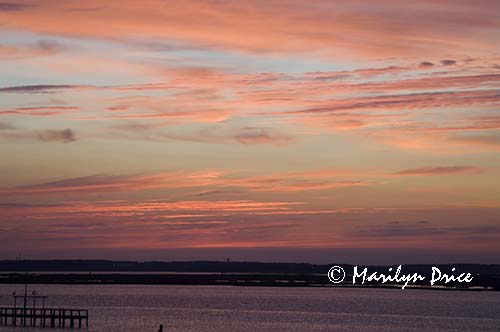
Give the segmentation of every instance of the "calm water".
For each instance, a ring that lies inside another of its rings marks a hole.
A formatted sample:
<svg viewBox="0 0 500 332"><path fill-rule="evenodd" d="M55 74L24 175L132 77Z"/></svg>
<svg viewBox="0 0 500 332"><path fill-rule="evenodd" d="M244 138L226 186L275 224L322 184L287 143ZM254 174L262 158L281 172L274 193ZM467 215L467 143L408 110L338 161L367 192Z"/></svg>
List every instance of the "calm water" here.
<svg viewBox="0 0 500 332"><path fill-rule="evenodd" d="M284 288L207 286L95 286L33 285L39 292L50 296L47 302L51 305L89 309L90 321L89 331L104 332L148 332L156 332L160 322L166 326L165 331L192 332L214 331L227 332L304 332L311 331L368 332L396 331L400 332L453 331L500 331L500 292L470 292L364 289L316 288ZM0 305L12 304L11 296L13 289L22 294L22 285L0 285ZM51 329L29 329L0 327L0 331L48 331Z"/></svg>

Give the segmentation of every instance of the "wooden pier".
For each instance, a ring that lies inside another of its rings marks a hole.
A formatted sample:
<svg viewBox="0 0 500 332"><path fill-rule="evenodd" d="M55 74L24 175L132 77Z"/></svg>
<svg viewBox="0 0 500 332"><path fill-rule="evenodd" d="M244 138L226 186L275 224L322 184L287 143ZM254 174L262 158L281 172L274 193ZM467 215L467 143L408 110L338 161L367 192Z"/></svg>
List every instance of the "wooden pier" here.
<svg viewBox="0 0 500 332"><path fill-rule="evenodd" d="M84 324L88 329L88 310L69 308L45 308L47 296L38 295L37 291L33 290L32 295L28 295L28 284L29 274L25 273L24 295L16 295L15 290L12 295L14 304L12 307L0 307L0 326L44 327L61 328L82 328ZM37 300L39 304L41 300L41 308L37 307Z"/></svg>
<svg viewBox="0 0 500 332"><path fill-rule="evenodd" d="M19 326L28 326L33 327L37 326L41 327L64 328L77 328L88 327L88 310L55 308L32 308L0 307L0 325Z"/></svg>

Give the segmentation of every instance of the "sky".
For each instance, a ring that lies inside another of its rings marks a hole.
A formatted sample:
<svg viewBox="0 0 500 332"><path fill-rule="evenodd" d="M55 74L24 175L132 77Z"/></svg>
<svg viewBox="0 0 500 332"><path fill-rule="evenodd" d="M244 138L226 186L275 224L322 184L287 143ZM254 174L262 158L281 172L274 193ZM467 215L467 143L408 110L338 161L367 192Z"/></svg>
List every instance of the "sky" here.
<svg viewBox="0 0 500 332"><path fill-rule="evenodd" d="M500 263L500 36L500 2L496 0L369 1L351 0L281 0L89 1L9 0L0 3L0 258L94 258L152 260L226 259L251 261L328 262L391 264L444 262Z"/></svg>

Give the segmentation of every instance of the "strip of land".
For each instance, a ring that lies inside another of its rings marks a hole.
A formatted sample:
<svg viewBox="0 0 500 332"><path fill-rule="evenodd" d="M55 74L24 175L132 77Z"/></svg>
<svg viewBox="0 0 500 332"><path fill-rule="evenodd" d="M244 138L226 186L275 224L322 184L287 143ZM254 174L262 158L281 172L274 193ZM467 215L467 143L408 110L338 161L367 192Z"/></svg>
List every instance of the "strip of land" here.
<svg viewBox="0 0 500 332"><path fill-rule="evenodd" d="M329 287L333 286L348 287L400 287L396 284L369 282L352 285L353 265L343 264L319 265L309 264L283 263L233 262L209 262L205 261L185 262L140 262L92 260L0 260L0 283L19 284L27 281L34 284L141 284L164 285L223 285L246 286ZM470 290L500 290L500 265L466 264L451 264L433 265L424 264L420 265L404 265L404 273L417 273L426 276L426 280L411 285L407 288ZM443 271L450 271L455 267L455 273L470 273L475 277L471 283L452 282L445 285L431 288L429 282L432 265ZM327 273L332 265L341 265L347 274L342 284L334 284L329 281ZM368 266L370 272L387 273L389 266Z"/></svg>

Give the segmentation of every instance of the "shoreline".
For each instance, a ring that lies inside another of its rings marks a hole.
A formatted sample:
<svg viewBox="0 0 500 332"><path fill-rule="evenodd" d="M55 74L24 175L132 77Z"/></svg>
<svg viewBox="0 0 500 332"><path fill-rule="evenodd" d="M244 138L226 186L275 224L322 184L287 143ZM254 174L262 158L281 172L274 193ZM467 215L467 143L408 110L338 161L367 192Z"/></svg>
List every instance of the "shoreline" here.
<svg viewBox="0 0 500 332"><path fill-rule="evenodd" d="M249 273L245 274L221 273L216 274L176 273L164 274L143 272L139 273L135 272L129 274L125 272L113 273L103 273L95 272L77 273L69 272L55 273L46 272L29 274L28 284L87 285L149 285L224 286L269 287L300 287L331 288L363 288L396 289L401 290L401 284L379 284L375 283L355 284L345 281L335 285L329 281L326 274L322 275L276 274ZM406 289L439 291L472 291L491 292L500 291L498 284L479 281L466 287L456 284L448 286L437 285L433 286L426 284L409 284ZM0 284L25 284L26 272L5 272L0 274Z"/></svg>

